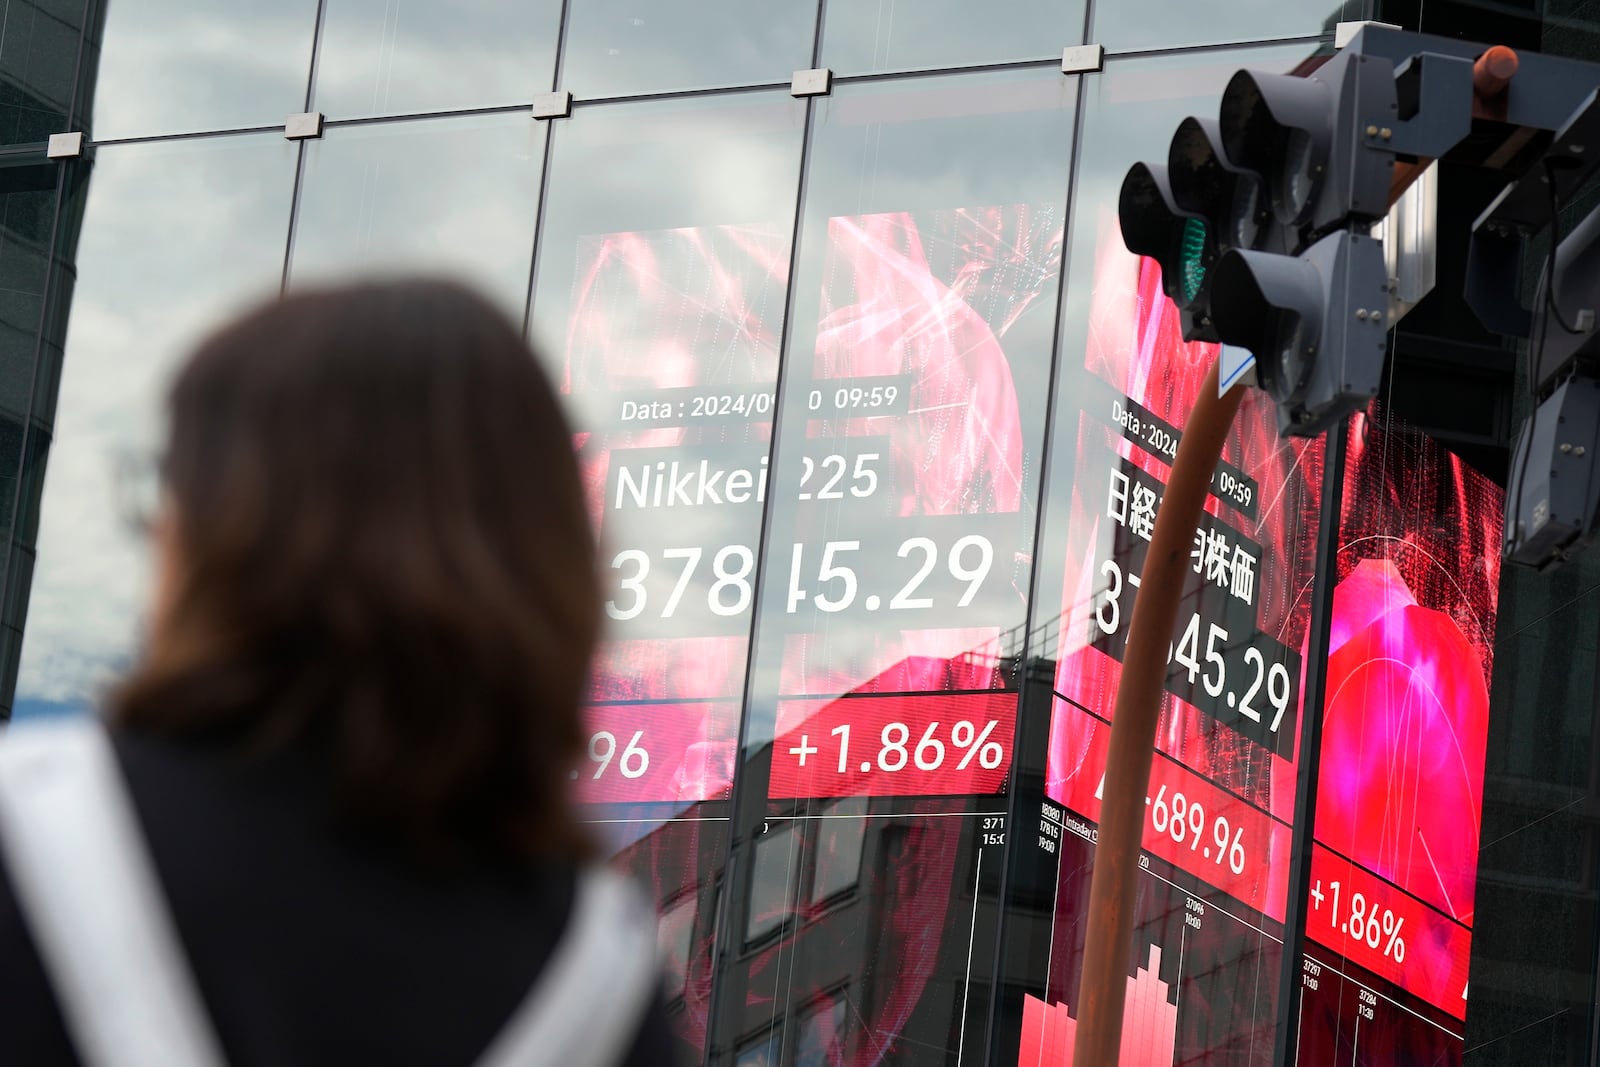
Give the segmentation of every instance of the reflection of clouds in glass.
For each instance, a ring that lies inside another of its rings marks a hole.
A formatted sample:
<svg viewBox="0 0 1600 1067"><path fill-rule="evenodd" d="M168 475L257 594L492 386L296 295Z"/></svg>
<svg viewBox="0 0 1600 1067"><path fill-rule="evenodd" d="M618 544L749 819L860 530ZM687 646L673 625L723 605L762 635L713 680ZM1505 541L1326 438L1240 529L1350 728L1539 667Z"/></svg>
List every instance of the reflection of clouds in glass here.
<svg viewBox="0 0 1600 1067"><path fill-rule="evenodd" d="M1340 21L1362 18L1363 5L1355 0L1235 0L1225 5L1176 4L1166 0L1120 0L1096 4L1090 39L1118 51L1262 40L1275 38L1317 35Z"/></svg>
<svg viewBox="0 0 1600 1067"><path fill-rule="evenodd" d="M921 69L1056 57L1064 46L1078 43L1083 33L1083 0L993 0L980 5L963 0L922 0L915 4L898 3L894 0L829 0L824 21L821 64L843 74L888 70Z"/></svg>
<svg viewBox="0 0 1600 1067"><path fill-rule="evenodd" d="M291 269L294 284L339 277L355 271L417 271L455 276L486 291L514 321L521 321L527 294L546 125L519 113L421 120L329 129L322 140L308 143Z"/></svg>
<svg viewBox="0 0 1600 1067"><path fill-rule="evenodd" d="M794 70L810 68L817 2L802 3L791 0L573 0L564 46L562 84L581 99L640 92L741 84L788 84Z"/></svg>
<svg viewBox="0 0 1600 1067"><path fill-rule="evenodd" d="M304 110L318 0L236 0L222 5L209 0L108 0L95 84L92 136L101 139L281 124L287 116Z"/></svg>
<svg viewBox="0 0 1600 1067"><path fill-rule="evenodd" d="M77 259L78 277L66 345L55 432L44 485L38 558L27 619L17 697L19 714L31 700L84 705L131 653L148 575L147 555L114 512L113 466L118 456L159 442L162 393L178 358L227 311L274 288L280 273L292 189L295 149L277 135L210 140L199 146L177 143L101 148L95 164Z"/></svg>
<svg viewBox="0 0 1600 1067"><path fill-rule="evenodd" d="M332 118L415 113L527 103L538 93L551 89L561 4L554 0L455 0L451 3L397 3L392 0L328 0L322 26L314 106Z"/></svg>

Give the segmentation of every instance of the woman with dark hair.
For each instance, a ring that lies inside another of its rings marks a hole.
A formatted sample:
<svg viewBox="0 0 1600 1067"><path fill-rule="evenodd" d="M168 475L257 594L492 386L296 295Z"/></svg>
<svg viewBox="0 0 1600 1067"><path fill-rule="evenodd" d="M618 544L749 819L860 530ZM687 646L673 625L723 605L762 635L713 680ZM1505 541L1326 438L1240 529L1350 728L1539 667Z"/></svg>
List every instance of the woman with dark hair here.
<svg viewBox="0 0 1600 1067"><path fill-rule="evenodd" d="M570 772L583 750L581 699L602 618L597 559L567 425L555 394L517 330L479 298L451 284L415 281L300 293L259 308L204 341L173 386L154 535L159 567L143 655L108 704L108 721L17 729L0 750L0 1059L33 1067L80 1063L208 1067L261 1065L662 1063L670 1049L653 962L655 920L619 878L602 873L566 798Z"/></svg>

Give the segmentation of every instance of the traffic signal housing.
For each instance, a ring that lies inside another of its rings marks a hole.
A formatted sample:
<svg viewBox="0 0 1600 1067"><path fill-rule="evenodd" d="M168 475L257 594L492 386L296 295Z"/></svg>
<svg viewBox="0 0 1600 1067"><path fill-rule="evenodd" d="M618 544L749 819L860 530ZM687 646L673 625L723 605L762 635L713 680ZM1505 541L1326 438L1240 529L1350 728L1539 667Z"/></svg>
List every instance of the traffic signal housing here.
<svg viewBox="0 0 1600 1067"><path fill-rule="evenodd" d="M1377 392L1386 357L1388 289L1382 242L1347 229L1327 234L1298 257L1235 249L1222 256L1215 269L1212 315L1221 342L1249 349L1256 356L1257 381L1278 405L1280 433L1298 436L1316 435L1364 404Z"/></svg>
<svg viewBox="0 0 1600 1067"><path fill-rule="evenodd" d="M1454 108L1448 122L1410 123L1432 89L1444 88L1454 70L1444 58L1397 67L1386 58L1344 51L1305 77L1241 70L1228 81L1216 120L1187 117L1171 137L1166 167L1137 163L1125 177L1118 211L1128 249L1159 260L1167 293L1180 310L1185 340L1218 341L1246 348L1256 357L1258 381L1279 404L1279 426L1286 435L1313 436L1367 402L1377 389L1385 361L1389 281L1381 242L1369 236L1373 224L1387 215L1396 151L1416 148L1429 136L1460 137ZM1414 105L1402 114L1402 86Z"/></svg>

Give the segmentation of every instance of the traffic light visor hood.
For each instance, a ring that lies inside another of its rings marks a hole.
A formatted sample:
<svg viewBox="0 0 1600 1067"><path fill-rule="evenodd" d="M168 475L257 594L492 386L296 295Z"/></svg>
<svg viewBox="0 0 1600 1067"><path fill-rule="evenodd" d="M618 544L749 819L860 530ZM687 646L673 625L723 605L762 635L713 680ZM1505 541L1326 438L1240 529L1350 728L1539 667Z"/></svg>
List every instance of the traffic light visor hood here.
<svg viewBox="0 0 1600 1067"><path fill-rule="evenodd" d="M1331 87L1314 79L1241 70L1231 78L1220 103L1219 122L1224 153L1236 166L1258 173L1266 185L1275 216L1285 225L1301 223L1310 212L1328 160L1332 106Z"/></svg>
<svg viewBox="0 0 1600 1067"><path fill-rule="evenodd" d="M1314 347L1321 330L1322 294L1320 276L1314 265L1294 257L1232 250L1221 257L1214 270L1211 307L1213 321L1221 342L1242 347L1255 354L1262 385L1280 403L1293 398L1301 389L1309 365L1307 343Z"/></svg>
<svg viewBox="0 0 1600 1067"><path fill-rule="evenodd" d="M1215 121L1188 117L1178 126L1169 145L1168 176L1174 201L1180 209L1202 214L1213 231L1217 246L1258 247L1263 236L1262 225L1266 220L1266 210L1258 177L1232 165L1223 153L1219 127Z"/></svg>
<svg viewBox="0 0 1600 1067"><path fill-rule="evenodd" d="M1155 259L1161 266L1164 292L1181 308L1193 302L1203 284L1207 265L1206 223L1197 214L1180 209L1174 201L1166 169L1137 162L1130 169L1124 179L1119 198L1119 219L1125 245L1133 253Z"/></svg>

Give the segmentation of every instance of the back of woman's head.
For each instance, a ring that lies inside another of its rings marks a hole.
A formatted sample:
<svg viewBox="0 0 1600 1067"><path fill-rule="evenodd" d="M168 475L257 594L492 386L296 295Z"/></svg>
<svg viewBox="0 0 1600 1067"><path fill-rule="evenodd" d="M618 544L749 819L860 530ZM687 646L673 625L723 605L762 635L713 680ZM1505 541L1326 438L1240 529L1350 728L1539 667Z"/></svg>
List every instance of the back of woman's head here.
<svg viewBox="0 0 1600 1067"><path fill-rule="evenodd" d="M256 751L303 746L327 762L340 810L363 825L430 850L465 848L503 855L580 855L586 848L564 801L569 769L582 750L581 702L601 615L595 551L568 428L554 391L516 329L481 299L450 283L411 281L298 293L255 310L204 341L170 394L170 434L162 468L170 587L153 615L148 652L114 700L113 715L127 726L170 736L235 740Z"/></svg>

